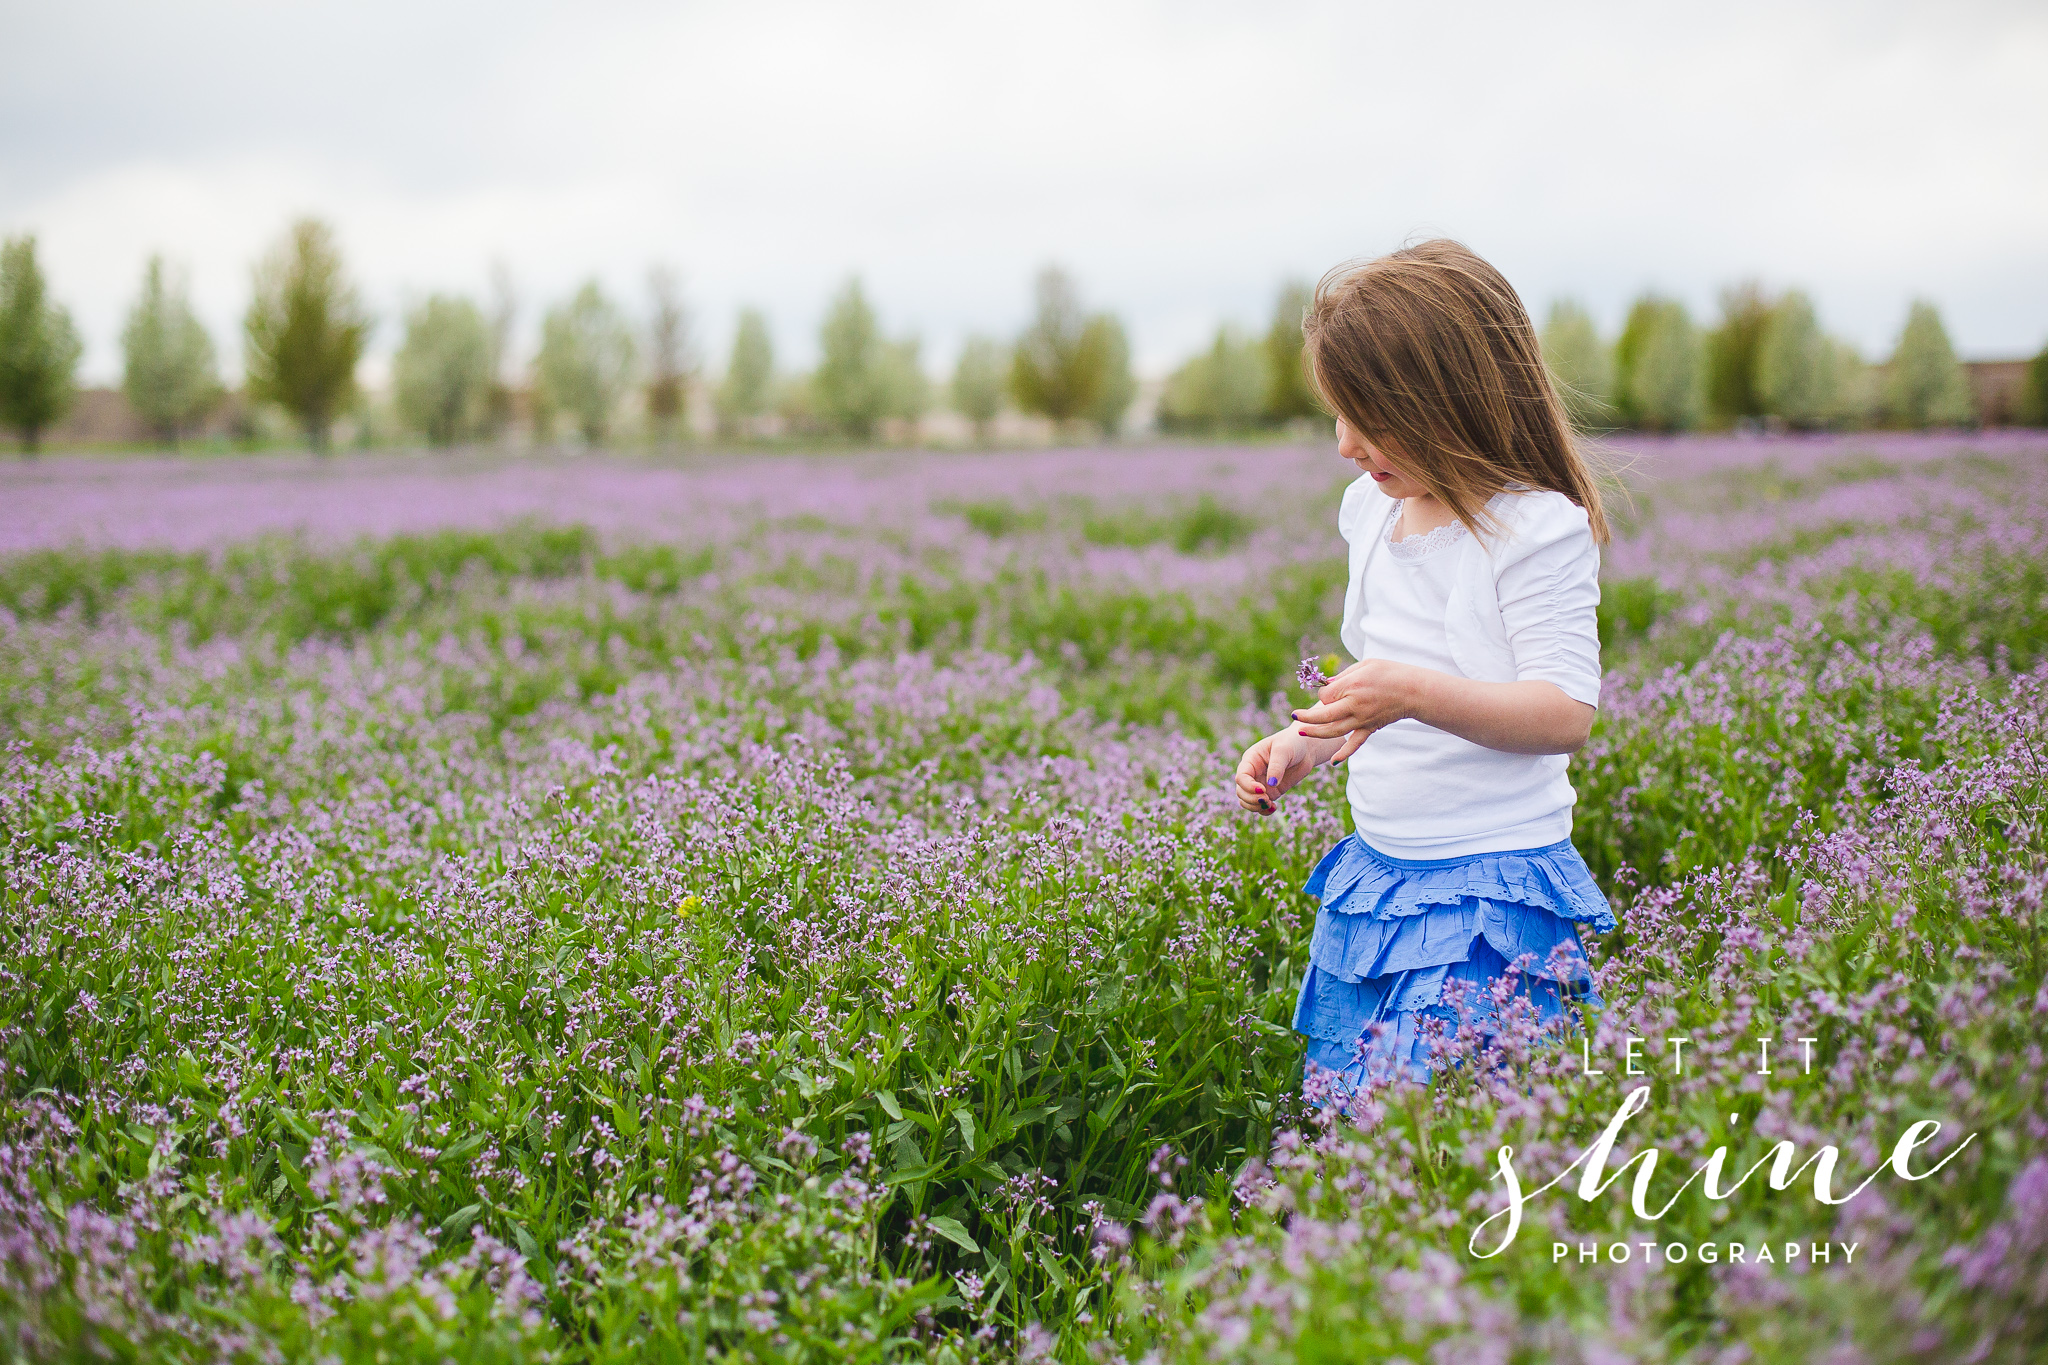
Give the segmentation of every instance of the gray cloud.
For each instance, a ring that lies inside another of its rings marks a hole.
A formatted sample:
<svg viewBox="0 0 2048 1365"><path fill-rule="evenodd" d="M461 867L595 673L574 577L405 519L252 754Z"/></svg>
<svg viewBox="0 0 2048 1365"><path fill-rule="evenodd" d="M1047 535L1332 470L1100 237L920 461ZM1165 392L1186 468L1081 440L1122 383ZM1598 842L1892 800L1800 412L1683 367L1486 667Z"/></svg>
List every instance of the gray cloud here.
<svg viewBox="0 0 2048 1365"><path fill-rule="evenodd" d="M245 300L248 264L296 211L331 216L394 342L398 309L429 288L480 289L489 260L505 258L535 304L594 274L635 301L651 260L683 267L717 353L739 302L766 305L785 350L801 360L826 293L860 270L892 325L918 327L942 356L964 330L1014 327L1035 265L1060 258L1132 322L1143 362L1156 369L1198 344L1220 317L1261 322L1276 283L1426 232L1458 234L1498 260L1534 305L1572 292L1613 324L1634 291L1658 286L1709 312L1716 286L1751 274L1812 289L1830 325L1882 350L1915 293L1938 299L1968 352L2032 351L2048 334L2048 81L2048 23L2033 6L1734 5L1713 11L1641 6L1158 5L1057 0L1024 9L927 3L541 6L359 3L72 4L9 16L9 79L0 89L0 227L41 233L57 286L88 330L92 369L111 374L120 317L150 249L188 261L208 320L226 344Z"/></svg>

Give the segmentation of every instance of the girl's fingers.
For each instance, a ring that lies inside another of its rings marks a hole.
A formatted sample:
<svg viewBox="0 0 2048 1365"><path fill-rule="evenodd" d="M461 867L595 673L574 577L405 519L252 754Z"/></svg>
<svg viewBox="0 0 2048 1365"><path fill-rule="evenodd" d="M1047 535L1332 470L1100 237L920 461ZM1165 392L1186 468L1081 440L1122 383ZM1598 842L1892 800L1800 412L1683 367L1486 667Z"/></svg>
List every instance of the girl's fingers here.
<svg viewBox="0 0 2048 1365"><path fill-rule="evenodd" d="M1351 732L1340 749L1329 761L1333 765L1343 762L1359 750L1374 731L1362 728Z"/></svg>
<svg viewBox="0 0 2048 1365"><path fill-rule="evenodd" d="M1296 731L1306 737L1320 739L1341 738L1363 731L1368 734L1379 726L1357 714L1352 707L1321 706L1294 713Z"/></svg>
<svg viewBox="0 0 2048 1365"><path fill-rule="evenodd" d="M1339 714L1339 708L1331 703L1320 701L1309 706L1293 712L1293 717L1298 723L1325 723Z"/></svg>
<svg viewBox="0 0 2048 1365"><path fill-rule="evenodd" d="M1344 668L1318 692L1318 699L1325 704L1338 702L1363 685L1360 675L1365 666L1365 661L1358 661Z"/></svg>

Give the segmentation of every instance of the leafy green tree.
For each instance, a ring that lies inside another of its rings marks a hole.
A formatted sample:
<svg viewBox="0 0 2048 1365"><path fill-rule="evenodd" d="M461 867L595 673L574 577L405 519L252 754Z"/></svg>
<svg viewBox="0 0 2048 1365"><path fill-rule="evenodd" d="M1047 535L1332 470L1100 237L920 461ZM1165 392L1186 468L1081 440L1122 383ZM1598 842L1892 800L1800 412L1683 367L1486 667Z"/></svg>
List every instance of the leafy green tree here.
<svg viewBox="0 0 2048 1365"><path fill-rule="evenodd" d="M130 312L122 334L124 361L123 390L131 409L174 449L181 434L199 423L222 395L212 339L192 308L184 279L169 272L161 256L153 256L146 267L141 293Z"/></svg>
<svg viewBox="0 0 2048 1365"><path fill-rule="evenodd" d="M490 327L477 305L466 299L434 294L408 314L404 340L393 361L393 381L398 415L408 426L425 434L431 444L446 447L471 436L483 426L489 415L495 349Z"/></svg>
<svg viewBox="0 0 2048 1365"><path fill-rule="evenodd" d="M326 449L332 422L355 397L355 372L373 324L355 288L344 276L343 264L330 227L309 217L296 222L254 271L254 296L244 322L246 389L251 400L277 403L298 421L315 451Z"/></svg>
<svg viewBox="0 0 2048 1365"><path fill-rule="evenodd" d="M47 284L36 255L35 237L23 236L0 243L0 422L19 431L24 449L32 454L39 449L41 432L65 413L74 395L74 375L84 347L66 309L47 298Z"/></svg>
<svg viewBox="0 0 2048 1365"><path fill-rule="evenodd" d="M772 340L765 316L755 308L741 310L725 375L716 397L721 430L729 434L747 434L749 425L768 412L774 401L774 357Z"/></svg>
<svg viewBox="0 0 2048 1365"><path fill-rule="evenodd" d="M1159 422L1163 429L1215 432L1248 428L1264 415L1270 388L1266 342L1246 339L1230 326L1219 327L1209 349L1191 358L1169 376L1159 407Z"/></svg>
<svg viewBox="0 0 2048 1365"><path fill-rule="evenodd" d="M1114 432L1135 395L1135 379L1130 375L1128 345L1120 323L1108 314L1087 315L1071 278L1056 266L1048 266L1037 279L1035 317L1013 348L1010 381L1012 396L1023 411L1044 415L1059 425L1083 418L1093 419L1108 432Z"/></svg>
<svg viewBox="0 0 2048 1365"><path fill-rule="evenodd" d="M1917 300L1911 306L1906 323L1889 365L1885 381L1885 410L1890 421L1911 427L1968 425L1975 418L1974 398L1936 307L1929 301Z"/></svg>
<svg viewBox="0 0 2048 1365"><path fill-rule="evenodd" d="M1615 352L1617 406L1624 424L1649 430L1674 431L1697 425L1702 405L1701 349L1698 332L1681 302L1646 294L1632 306Z"/></svg>
<svg viewBox="0 0 2048 1365"><path fill-rule="evenodd" d="M1882 405L1879 387L1879 373L1852 344L1838 338L1829 338L1832 396L1828 420L1831 425L1850 427L1869 426L1878 420Z"/></svg>
<svg viewBox="0 0 2048 1365"><path fill-rule="evenodd" d="M1772 304L1758 283L1750 281L1721 292L1722 321L1705 337L1705 394L1710 414L1724 423L1759 417L1765 412L1757 381L1757 354L1772 315Z"/></svg>
<svg viewBox="0 0 2048 1365"><path fill-rule="evenodd" d="M2017 417L2023 425L2035 427L2048 426L2048 344L2029 363L2020 399Z"/></svg>
<svg viewBox="0 0 2048 1365"><path fill-rule="evenodd" d="M1056 267L1046 267L1037 279L1035 318L1012 349L1011 394L1022 410L1047 416L1057 424L1077 418L1091 397L1079 364L1082 335L1087 324L1072 279Z"/></svg>
<svg viewBox="0 0 2048 1365"><path fill-rule="evenodd" d="M820 362L810 381L818 417L832 430L857 440L871 439L890 410L893 364L876 314L857 278L850 280L831 304L820 330Z"/></svg>
<svg viewBox="0 0 2048 1365"><path fill-rule="evenodd" d="M849 280L828 311L820 332L820 363L809 380L814 417L828 430L861 441L875 438L884 420L895 419L917 424L930 404L930 385L920 363L920 343L913 337L892 341L884 335L878 317L857 279Z"/></svg>
<svg viewBox="0 0 2048 1365"><path fill-rule="evenodd" d="M1571 421L1581 432L1609 426L1615 419L1613 358L1601 341L1593 317L1572 299L1553 302L1540 335L1541 350Z"/></svg>
<svg viewBox="0 0 2048 1365"><path fill-rule="evenodd" d="M885 417L909 423L914 431L931 405L931 384L921 364L921 342L915 336L885 343L882 358L883 385L885 396L883 410Z"/></svg>
<svg viewBox="0 0 2048 1365"><path fill-rule="evenodd" d="M1119 435L1125 417L1137 394L1137 381L1131 366L1129 341L1120 320L1109 313L1100 313L1092 317L1084 330L1081 350L1082 364L1093 376L1093 397L1083 414L1095 423L1105 437L1114 438Z"/></svg>
<svg viewBox="0 0 2048 1365"><path fill-rule="evenodd" d="M951 382L951 401L956 411L973 423L976 441L986 443L991 424L1001 411L1008 358L1001 343L988 337L976 335L967 338L962 347Z"/></svg>
<svg viewBox="0 0 2048 1365"><path fill-rule="evenodd" d="M649 333L650 374L646 395L647 413L659 438L668 441L687 418L687 385L694 366L690 351L688 315L677 276L667 267L657 267L650 272L649 287L652 306Z"/></svg>
<svg viewBox="0 0 2048 1365"><path fill-rule="evenodd" d="M1285 284L1278 294L1271 323L1263 341L1266 384L1262 415L1281 423L1299 419L1317 420L1325 416L1304 365L1303 319L1313 300L1313 290L1306 284L1298 281Z"/></svg>
<svg viewBox="0 0 2048 1365"><path fill-rule="evenodd" d="M1839 398L1838 347L1822 332L1809 297L1796 289L1785 294L1773 306L1756 348L1756 390L1762 413L1778 418L1793 428L1812 429L1826 425L1835 417Z"/></svg>
<svg viewBox="0 0 2048 1365"><path fill-rule="evenodd" d="M1663 301L1650 294L1644 294L1632 304L1613 346L1614 405L1619 422L1625 427L1639 425L1631 390L1636 362L1650 333L1657 327L1657 314Z"/></svg>
<svg viewBox="0 0 2048 1365"><path fill-rule="evenodd" d="M619 310L604 294L595 280L587 281L568 302L549 310L543 321L541 348L536 360L535 404L543 429L551 429L557 413L570 415L587 443L600 446L608 438L619 403L632 386L638 357L632 330Z"/></svg>

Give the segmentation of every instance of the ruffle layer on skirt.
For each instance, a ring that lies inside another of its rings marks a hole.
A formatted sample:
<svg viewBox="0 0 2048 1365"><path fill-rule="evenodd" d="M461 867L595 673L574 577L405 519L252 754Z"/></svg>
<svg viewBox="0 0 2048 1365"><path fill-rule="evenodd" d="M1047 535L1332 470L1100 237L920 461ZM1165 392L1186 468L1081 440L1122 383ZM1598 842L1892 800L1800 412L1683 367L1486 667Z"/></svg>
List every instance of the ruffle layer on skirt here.
<svg viewBox="0 0 2048 1365"><path fill-rule="evenodd" d="M1303 889L1322 900L1293 1027L1309 1037L1308 1059L1353 1086L1402 1066L1417 1080L1427 1080L1431 1031L1457 1029L1459 1011L1445 998L1448 982L1465 982L1480 1026L1493 1015L1486 989L1515 966L1521 971L1515 986L1546 1023L1561 1017L1574 999L1598 1003L1575 927L1582 922L1607 933L1617 922L1583 860L1568 840L1543 848L1428 861L1396 859L1377 852L1354 834L1339 842L1322 860Z"/></svg>

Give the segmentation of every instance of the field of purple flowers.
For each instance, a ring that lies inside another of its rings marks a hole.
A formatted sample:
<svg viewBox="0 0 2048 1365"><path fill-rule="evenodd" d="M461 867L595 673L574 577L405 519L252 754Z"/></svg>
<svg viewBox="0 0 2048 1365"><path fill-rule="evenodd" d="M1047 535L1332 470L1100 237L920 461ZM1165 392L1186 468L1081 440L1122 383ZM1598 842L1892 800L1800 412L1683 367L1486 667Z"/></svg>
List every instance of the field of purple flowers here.
<svg viewBox="0 0 2048 1365"><path fill-rule="evenodd" d="M642 1360L787 1359L2031 1360L2048 1333L2048 833L2042 826L2048 662L2048 438L1992 434L1648 442L1620 451L1633 495L1608 562L1603 628L1611 675L1594 741L1575 763L1579 842L1621 910L1622 930L1590 947L1605 1002L1583 1039L1451 1035L1436 1084L1304 1099L1290 1016L1315 909L1297 888L1347 821L1339 782L1314 780L1267 822L1235 814L1225 783L1240 744L1284 708L1296 660L1332 646L1343 564L1332 520L1343 468L1327 450L1205 448L637 463L68 461L0 468L0 1330L22 1359ZM1498 1255L1502 1143L1529 1191L1574 1160L1636 1085L1650 1087L1608 1170L1657 1146L1652 1225L1629 1212L1640 1160L1605 1194L1532 1196L1516 1242ZM1679 1182L1720 1146L1730 1182L1784 1142L1840 1148L1839 1193L1882 1167L1901 1131L1941 1120L1909 1165L1837 1207L1813 1199L1813 1170L1716 1200ZM1605 1253L1648 1243L1855 1244L1823 1266Z"/></svg>

